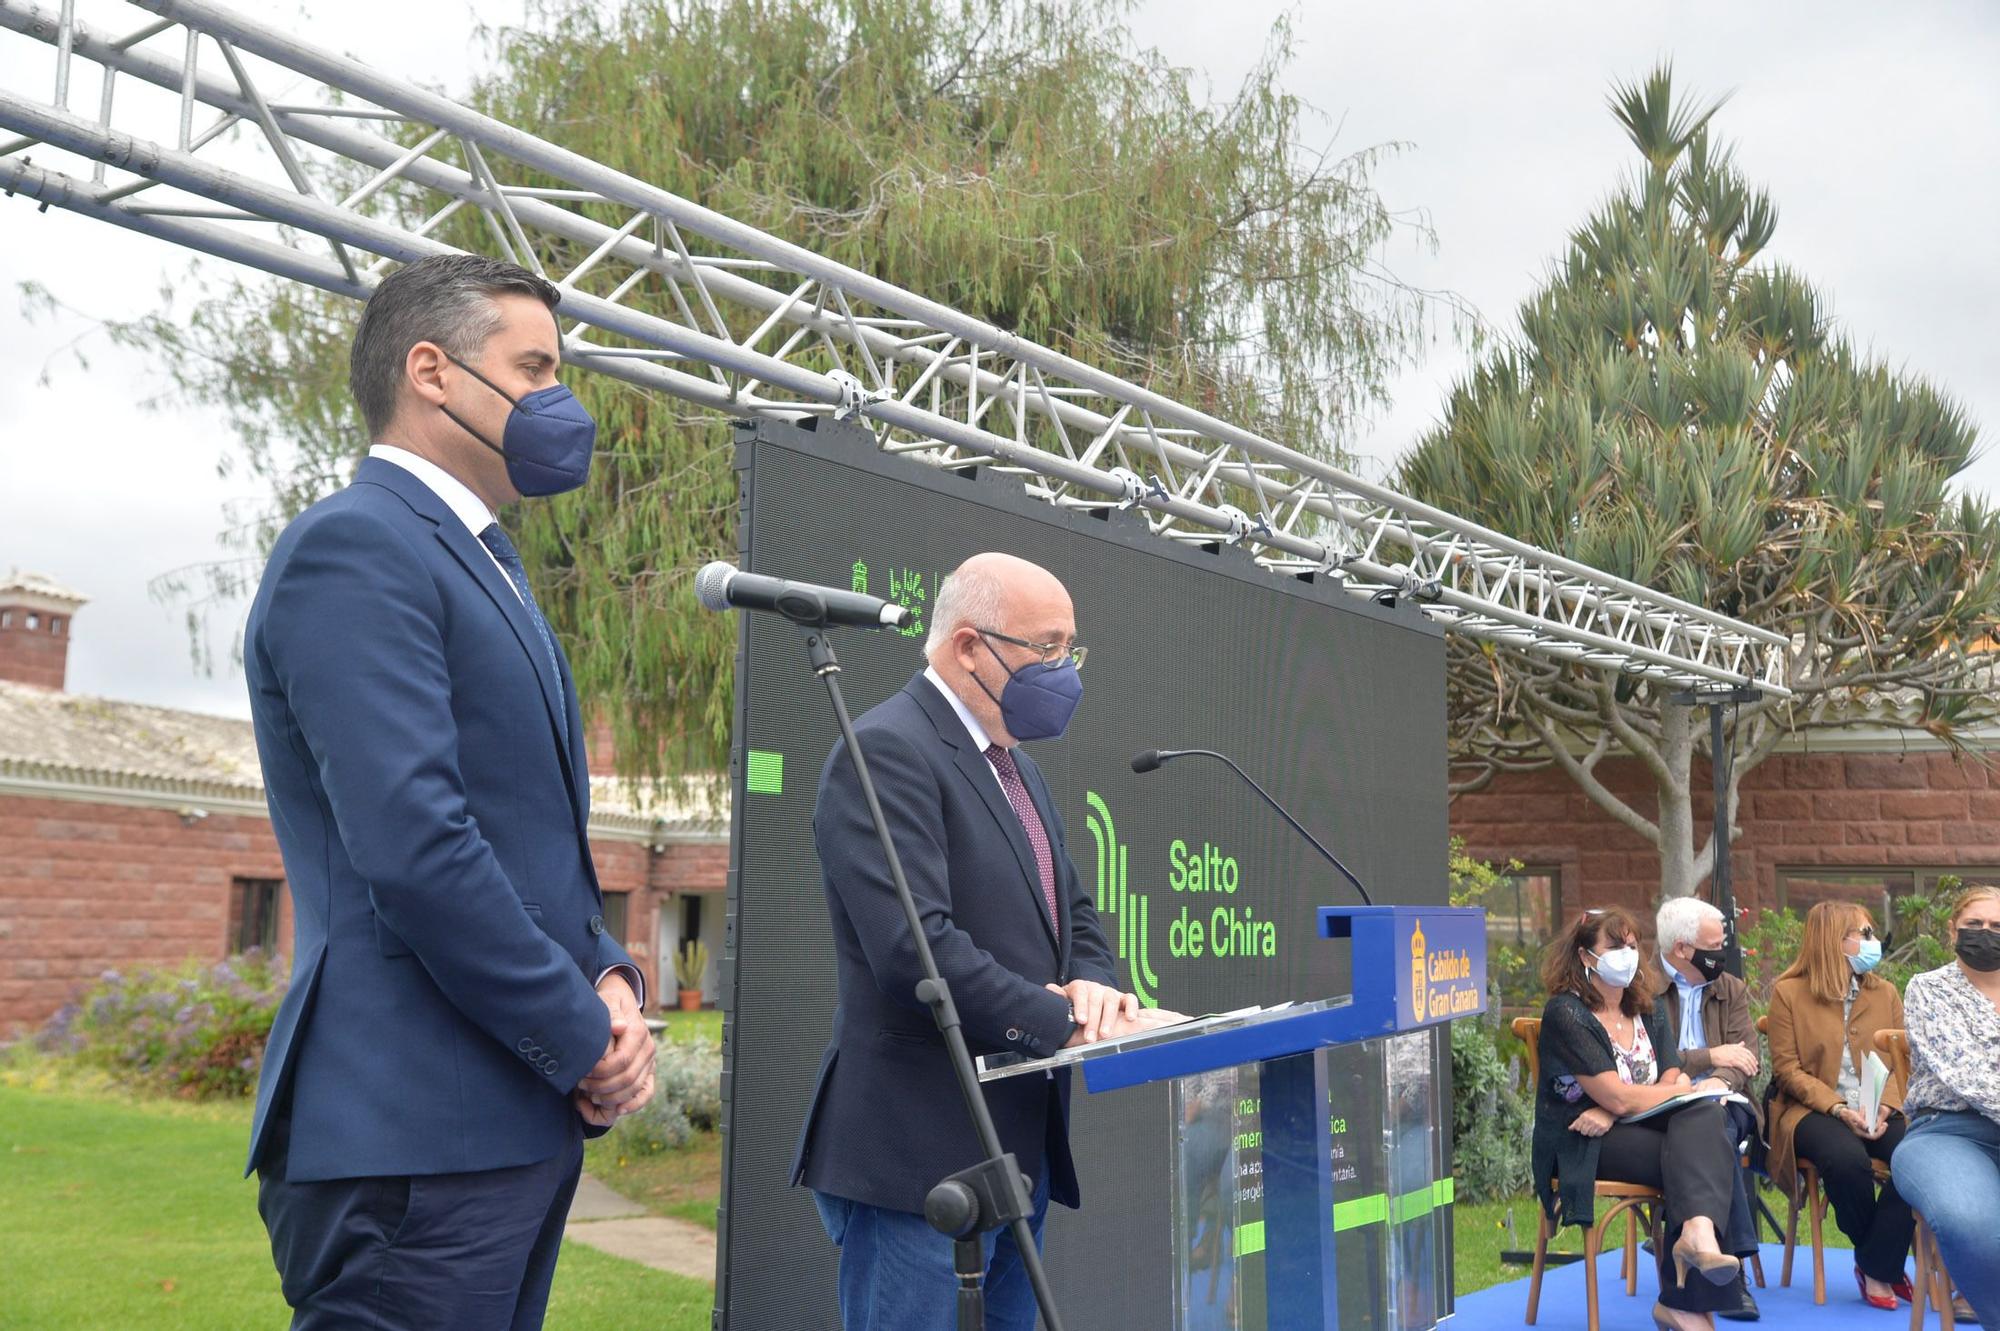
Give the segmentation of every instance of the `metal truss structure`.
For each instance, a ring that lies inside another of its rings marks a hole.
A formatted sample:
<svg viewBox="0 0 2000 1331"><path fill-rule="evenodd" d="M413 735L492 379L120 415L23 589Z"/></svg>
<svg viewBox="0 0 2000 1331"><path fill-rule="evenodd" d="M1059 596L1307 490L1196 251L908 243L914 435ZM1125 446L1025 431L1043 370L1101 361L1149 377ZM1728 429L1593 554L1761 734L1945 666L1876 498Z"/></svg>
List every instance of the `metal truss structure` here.
<svg viewBox="0 0 2000 1331"><path fill-rule="evenodd" d="M344 296L364 299L389 266L453 248L437 233L474 223L492 252L544 273L561 288L566 360L731 415L849 415L868 421L883 448L942 466L1004 468L1053 505L1137 509L1161 539L1242 546L1272 571L1337 577L1355 594L1409 596L1450 630L1531 652L1696 688L1748 684L1784 696L1784 638L1515 540L746 225L208 0L130 0L153 18L119 35L84 23L74 1L0 0L0 30L48 47L50 77L34 89L0 87L0 189ZM73 108L84 68L99 74L94 114ZM31 160L48 149L76 156L88 178Z"/></svg>

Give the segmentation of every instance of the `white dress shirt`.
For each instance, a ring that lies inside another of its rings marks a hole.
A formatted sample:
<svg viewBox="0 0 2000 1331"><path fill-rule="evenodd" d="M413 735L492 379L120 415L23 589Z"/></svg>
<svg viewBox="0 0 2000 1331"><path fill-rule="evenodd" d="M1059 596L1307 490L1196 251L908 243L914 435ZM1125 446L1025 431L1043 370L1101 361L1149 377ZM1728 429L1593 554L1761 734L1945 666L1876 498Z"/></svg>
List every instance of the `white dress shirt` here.
<svg viewBox="0 0 2000 1331"><path fill-rule="evenodd" d="M480 537L485 528L496 523L495 517L480 498L460 480L433 462L405 449L393 445L377 443L371 446L367 456L392 463L415 477L437 496L463 524L500 573L503 582L519 596L512 579Z"/></svg>
<svg viewBox="0 0 2000 1331"><path fill-rule="evenodd" d="M945 698L973 741L975 749L985 756L985 752L994 743L977 718L954 690L950 688L933 667L926 665L923 675ZM996 785L1005 796L1006 791L989 757L986 763Z"/></svg>

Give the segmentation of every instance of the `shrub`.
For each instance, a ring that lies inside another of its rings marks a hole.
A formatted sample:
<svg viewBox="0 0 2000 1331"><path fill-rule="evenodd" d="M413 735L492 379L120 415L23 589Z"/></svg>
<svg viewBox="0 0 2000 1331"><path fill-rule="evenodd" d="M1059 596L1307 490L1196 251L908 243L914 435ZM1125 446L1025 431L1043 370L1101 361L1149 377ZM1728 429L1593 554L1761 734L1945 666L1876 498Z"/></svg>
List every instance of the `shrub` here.
<svg viewBox="0 0 2000 1331"><path fill-rule="evenodd" d="M1453 1162L1457 1200L1479 1202L1517 1196L1526 1190L1530 1181L1530 1141L1533 1110L1529 1088L1522 1086L1519 1062L1503 1053L1500 1032L1485 1021L1469 1018L1451 1022Z"/></svg>
<svg viewBox="0 0 2000 1331"><path fill-rule="evenodd" d="M1949 912L1964 883L1957 875L1941 874L1928 892L1919 884L1914 892L1893 899L1893 947L1882 959L1878 973L1901 993L1914 975L1940 967L1953 960L1955 953L1946 940L1951 937Z"/></svg>
<svg viewBox="0 0 2000 1331"><path fill-rule="evenodd" d="M706 1041L660 1042L655 1065L655 1094L645 1107L619 1122L617 1130L622 1151L638 1156L660 1154L688 1144L698 1133L718 1130L721 1117L721 1060L719 1047Z"/></svg>
<svg viewBox="0 0 2000 1331"><path fill-rule="evenodd" d="M288 983L279 958L255 950L207 966L194 962L168 972L141 971L130 976L109 970L80 998L57 1013L37 1036L40 1048L110 1072L125 1082L194 1099L238 1097L253 1094L264 1045Z"/></svg>

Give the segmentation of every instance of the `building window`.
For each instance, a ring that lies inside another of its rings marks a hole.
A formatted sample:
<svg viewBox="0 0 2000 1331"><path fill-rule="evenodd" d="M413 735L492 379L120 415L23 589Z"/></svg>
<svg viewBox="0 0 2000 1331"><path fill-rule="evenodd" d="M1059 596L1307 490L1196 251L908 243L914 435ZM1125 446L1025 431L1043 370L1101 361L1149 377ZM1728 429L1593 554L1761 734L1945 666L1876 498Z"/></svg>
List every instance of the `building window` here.
<svg viewBox="0 0 2000 1331"><path fill-rule="evenodd" d="M60 616L52 616L50 622L50 630L53 635L59 636L62 634L64 621Z"/></svg>
<svg viewBox="0 0 2000 1331"><path fill-rule="evenodd" d="M606 933L623 947L627 937L629 892L605 892L603 896L603 908L602 915Z"/></svg>
<svg viewBox="0 0 2000 1331"><path fill-rule="evenodd" d="M0 629L4 629L11 628L13 616L11 610L0 611Z"/></svg>
<svg viewBox="0 0 2000 1331"><path fill-rule="evenodd" d="M1552 935L1556 911L1561 900L1560 868L1556 866L1530 866L1503 876L1482 902L1487 911L1487 930L1491 942L1538 949Z"/></svg>
<svg viewBox="0 0 2000 1331"><path fill-rule="evenodd" d="M25 618L25 629L32 632L38 629L40 625L40 616L34 612L29 612Z"/></svg>
<svg viewBox="0 0 2000 1331"><path fill-rule="evenodd" d="M238 878L232 881L231 932L234 952L243 952L258 948L267 952L276 950L279 900L283 880Z"/></svg>

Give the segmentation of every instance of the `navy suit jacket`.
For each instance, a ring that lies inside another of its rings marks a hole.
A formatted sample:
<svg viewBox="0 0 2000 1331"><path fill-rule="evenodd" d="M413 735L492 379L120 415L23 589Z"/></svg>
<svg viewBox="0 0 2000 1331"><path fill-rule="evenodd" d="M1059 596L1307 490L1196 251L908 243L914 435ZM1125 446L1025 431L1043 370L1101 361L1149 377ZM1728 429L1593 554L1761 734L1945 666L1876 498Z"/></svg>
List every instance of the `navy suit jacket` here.
<svg viewBox="0 0 2000 1331"><path fill-rule="evenodd" d="M275 544L247 622L244 654L259 756L295 911L292 983L274 1024L261 1073L247 1169L257 1168L275 1111L289 1102L291 1126L287 1176L292 1181L485 1170L546 1160L575 1139L579 1119L568 1095L606 1050L610 1017L592 982L627 956L603 930L602 905L587 838L588 783L580 717L565 663L555 671L522 603L479 542L431 489L390 461L366 459L351 486L300 514Z"/></svg>
<svg viewBox="0 0 2000 1331"><path fill-rule="evenodd" d="M1067 1000L1042 986L1082 978L1115 985L1113 963L1093 906L1066 851L1063 824L1038 767L1016 748L1019 769L1053 844L1061 929L1051 925L1032 849L988 762L945 697L920 672L904 689L860 718L855 728L939 969L948 982L973 1056L1007 1050L1044 1057L1073 1035ZM921 975L915 948L843 742L835 746L821 774L813 825L837 953L839 1004L794 1163L793 1183L874 1206L919 1213L930 1187L983 1158L939 1034L914 992ZM1052 1200L1074 1208L1081 1200L1068 1142L1069 1077L1066 1069L1054 1077L1028 1076L987 1083L985 1092L1002 1142L1032 1181L1047 1167Z"/></svg>

